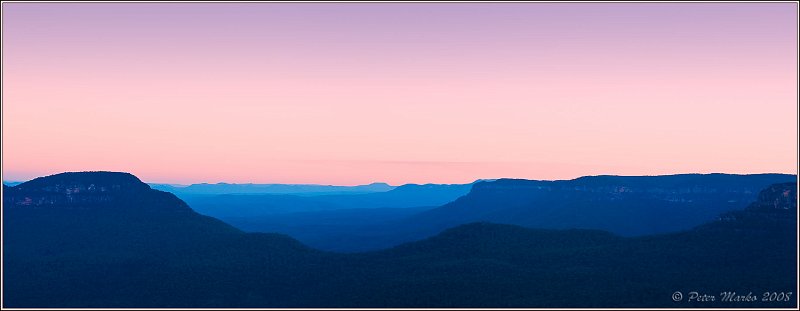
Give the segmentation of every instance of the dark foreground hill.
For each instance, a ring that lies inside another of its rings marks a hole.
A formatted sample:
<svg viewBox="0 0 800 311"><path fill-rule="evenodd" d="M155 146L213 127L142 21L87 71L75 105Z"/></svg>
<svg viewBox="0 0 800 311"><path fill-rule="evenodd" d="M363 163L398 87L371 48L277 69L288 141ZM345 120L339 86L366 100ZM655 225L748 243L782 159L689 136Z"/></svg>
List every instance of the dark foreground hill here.
<svg viewBox="0 0 800 311"><path fill-rule="evenodd" d="M66 173L34 180L12 188L4 187L3 217L3 307L792 307L796 306L796 183L776 184L761 192L757 201L742 211L724 214L718 220L682 233L627 238L596 230L546 230L485 223L464 224L428 239L377 252L347 255L314 251L283 235L244 233L214 219L196 214L172 194L150 189L132 175L119 173ZM720 301L722 291L735 291L737 296L751 293L759 301L747 302ZM713 302L688 301L692 291L717 297ZM681 301L672 301L675 291L682 291Z"/></svg>

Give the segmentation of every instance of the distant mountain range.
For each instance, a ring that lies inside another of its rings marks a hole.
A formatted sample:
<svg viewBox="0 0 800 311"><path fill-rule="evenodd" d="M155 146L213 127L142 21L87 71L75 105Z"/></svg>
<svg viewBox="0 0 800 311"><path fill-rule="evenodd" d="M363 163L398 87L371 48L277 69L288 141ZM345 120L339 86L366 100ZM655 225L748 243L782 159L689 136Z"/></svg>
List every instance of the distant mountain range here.
<svg viewBox="0 0 800 311"><path fill-rule="evenodd" d="M186 186L166 184L156 184L154 183L148 184L154 189L171 192L180 195L209 195L232 194L286 194L301 195L344 194L382 192L389 191L397 187L382 183L376 182L368 185L348 186L321 185L311 184L255 184L249 183L243 184L225 183L207 184L209 183L193 184Z"/></svg>
<svg viewBox="0 0 800 311"><path fill-rule="evenodd" d="M237 194L215 195L216 196L177 194L185 200L197 211L203 214L220 218L243 217L256 217L274 214L361 208L387 208L430 207L437 206L450 202L463 195L467 194L472 186L471 184L456 184L452 185L432 184L421 185L407 184L385 192L338 194L332 194L309 196L303 196L283 194L253 194L245 195Z"/></svg>
<svg viewBox="0 0 800 311"><path fill-rule="evenodd" d="M795 182L766 185L741 209L720 214L718 219L683 232L624 238L606 231L534 229L482 222L459 225L427 239L376 252L344 254L317 251L281 234L245 233L211 217L198 214L172 194L154 190L130 174L98 172L61 174L40 178L13 187L3 186L3 307L135 307L546 307L664 307L751 307L796 307L797 186ZM477 199L507 198L494 204L525 206L537 198L562 199L572 190L582 201L587 193L596 193L599 201L628 196L628 188L609 187L592 179L575 182L533 182L509 180L477 186L466 196L440 208L456 208ZM673 177L675 184L630 186L631 194L647 200L662 198L699 200L703 197L733 189L748 191L750 183L784 177L755 177L717 182L720 187L688 186L697 183L696 177ZM755 302L689 301L691 290L718 296L725 290L759 297ZM786 301L760 301L765 292L794 292ZM610 182L625 185L628 179ZM675 300L677 290L684 294Z"/></svg>
<svg viewBox="0 0 800 311"><path fill-rule="evenodd" d="M771 184L797 180L795 175L775 174L737 175L725 174L684 174L660 176L589 176L571 180L547 181L508 179L478 182L472 185L452 188L449 197L441 188L431 187L431 194L440 193L442 200L418 201L415 209L355 210L359 207L381 207L380 203L387 207L403 207L403 205L391 206L391 202L407 202L401 187L389 192L363 195L375 199L371 201L356 200L356 196L348 196L304 198L300 201L286 197L270 197L274 206L286 206L285 213L268 212L277 209L265 198L260 202L254 198L220 196L211 200L186 198L190 205L201 213L217 217L243 230L259 232L278 232L288 234L314 247L326 250L351 252L377 250L435 235L448 228L473 222L487 222L518 225L534 228L563 229L599 229L625 236L634 236L682 231L715 219L720 213L742 209L755 199L758 191ZM351 209L338 211L330 205L348 200L353 203L344 205ZM207 207L210 202L225 210L213 210Z"/></svg>

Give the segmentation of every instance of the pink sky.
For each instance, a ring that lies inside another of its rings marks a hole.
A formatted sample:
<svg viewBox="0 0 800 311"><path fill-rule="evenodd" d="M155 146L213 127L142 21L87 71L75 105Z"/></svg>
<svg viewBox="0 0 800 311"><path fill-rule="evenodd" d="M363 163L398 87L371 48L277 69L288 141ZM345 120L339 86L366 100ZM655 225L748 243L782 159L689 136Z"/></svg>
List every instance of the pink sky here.
<svg viewBox="0 0 800 311"><path fill-rule="evenodd" d="M23 180L65 171L104 170L131 172L147 182L193 183L202 182L313 183L352 185L381 181L391 183L465 183L481 178L563 179L596 174L645 175L698 172L753 173L797 173L797 56L797 3L633 3L402 4L398 3L347 4L209 3L157 4L135 3L3 3L3 37L2 150L3 180Z"/></svg>

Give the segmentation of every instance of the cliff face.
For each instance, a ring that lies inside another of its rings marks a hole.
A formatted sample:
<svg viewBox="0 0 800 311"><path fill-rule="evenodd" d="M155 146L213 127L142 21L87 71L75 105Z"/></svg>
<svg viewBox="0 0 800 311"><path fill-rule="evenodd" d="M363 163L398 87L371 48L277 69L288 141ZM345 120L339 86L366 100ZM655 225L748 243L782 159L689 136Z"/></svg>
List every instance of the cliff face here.
<svg viewBox="0 0 800 311"><path fill-rule="evenodd" d="M772 228L786 226L793 227L796 221L797 209L797 183L781 183L769 186L760 192L756 201L747 206L744 210L731 212L720 215L718 219L724 224L735 224L751 230L759 230L763 231Z"/></svg>
<svg viewBox="0 0 800 311"><path fill-rule="evenodd" d="M3 220L3 235L10 238L4 240L6 251L4 260L29 260L33 258L54 258L79 250L99 256L127 256L133 253L137 256L160 254L164 249L175 249L239 235L240 231L218 220L195 213L188 205L170 193L154 190L132 175L124 173L96 172L81 172L60 174L35 179L17 186L4 189Z"/></svg>
<svg viewBox="0 0 800 311"><path fill-rule="evenodd" d="M758 196L758 200L749 206L748 210L797 210L797 183L782 183L773 185L761 191Z"/></svg>
<svg viewBox="0 0 800 311"><path fill-rule="evenodd" d="M777 174L736 175L724 174L684 174L663 176L595 176L583 177L572 180L546 181L507 179L476 183L468 194L452 202L414 217L414 223L440 229L477 221L519 225L533 228L562 229L578 228L607 230L620 235L629 236L674 232L686 230L716 219L719 215L730 211L741 210L757 199L759 191L776 183L795 182L796 175Z"/></svg>
<svg viewBox="0 0 800 311"><path fill-rule="evenodd" d="M9 209L65 209L122 208L134 206L138 209L150 207L177 210L190 210L186 204L171 194L152 189L133 175L126 173L104 172L77 172L75 173L63 173L55 175L37 178L13 187L4 187L3 205Z"/></svg>
<svg viewBox="0 0 800 311"><path fill-rule="evenodd" d="M18 190L35 191L66 194L79 193L92 193L109 192L118 194L125 193L132 193L149 190L151 188L133 175L128 173L110 172L69 172L44 177L40 177L13 187Z"/></svg>
<svg viewBox="0 0 800 311"><path fill-rule="evenodd" d="M593 176L583 177L572 180L546 181L511 179L502 179L491 182L479 182L474 185L469 195L481 196L502 195L512 195L522 198L535 196L535 193L548 194L563 192L567 192L571 195L591 194L597 195L597 199L617 197L627 195L634 195L668 201L690 202L695 196L699 197L709 195L725 195L732 196L731 200L739 200L752 201L757 193L765 187L776 182L786 182L794 180L797 176L780 174L737 175L717 174L684 174L682 175L656 176Z"/></svg>

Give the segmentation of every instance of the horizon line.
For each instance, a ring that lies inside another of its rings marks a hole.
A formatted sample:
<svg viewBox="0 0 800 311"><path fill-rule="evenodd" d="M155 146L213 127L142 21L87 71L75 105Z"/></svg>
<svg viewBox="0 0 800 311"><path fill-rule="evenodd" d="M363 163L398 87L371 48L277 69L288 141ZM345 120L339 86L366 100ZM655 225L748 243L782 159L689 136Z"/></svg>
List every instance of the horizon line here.
<svg viewBox="0 0 800 311"><path fill-rule="evenodd" d="M616 176L619 177L651 177L666 176L689 175L764 175L777 174L798 176L797 172L790 173L784 172L733 173L719 172L688 172L661 174L643 174L639 175L623 174L613 174L609 173L601 174L582 175L571 178L549 179L543 179L512 177L482 178L475 178L471 182L457 183L440 183L430 182L424 183L412 182L397 184L392 184L388 182L379 181L375 181L367 183L349 184L317 183L292 183L270 182L228 182L224 181L212 182L176 183L168 182L144 181L133 173L120 171L99 171L67 171L51 174L38 176L25 180L8 180L2 179L2 183L23 183L34 179L67 173L101 172L120 173L126 173L134 176L149 185L153 184L175 186L182 186L186 187L194 185L218 185L222 184L233 185L280 185L303 186L327 186L350 187L365 186L377 184L385 184L392 187L397 187L405 185L428 185L432 184L445 185L460 185L476 183L482 181L494 181L504 179L542 181L554 181L573 180L585 177Z"/></svg>

